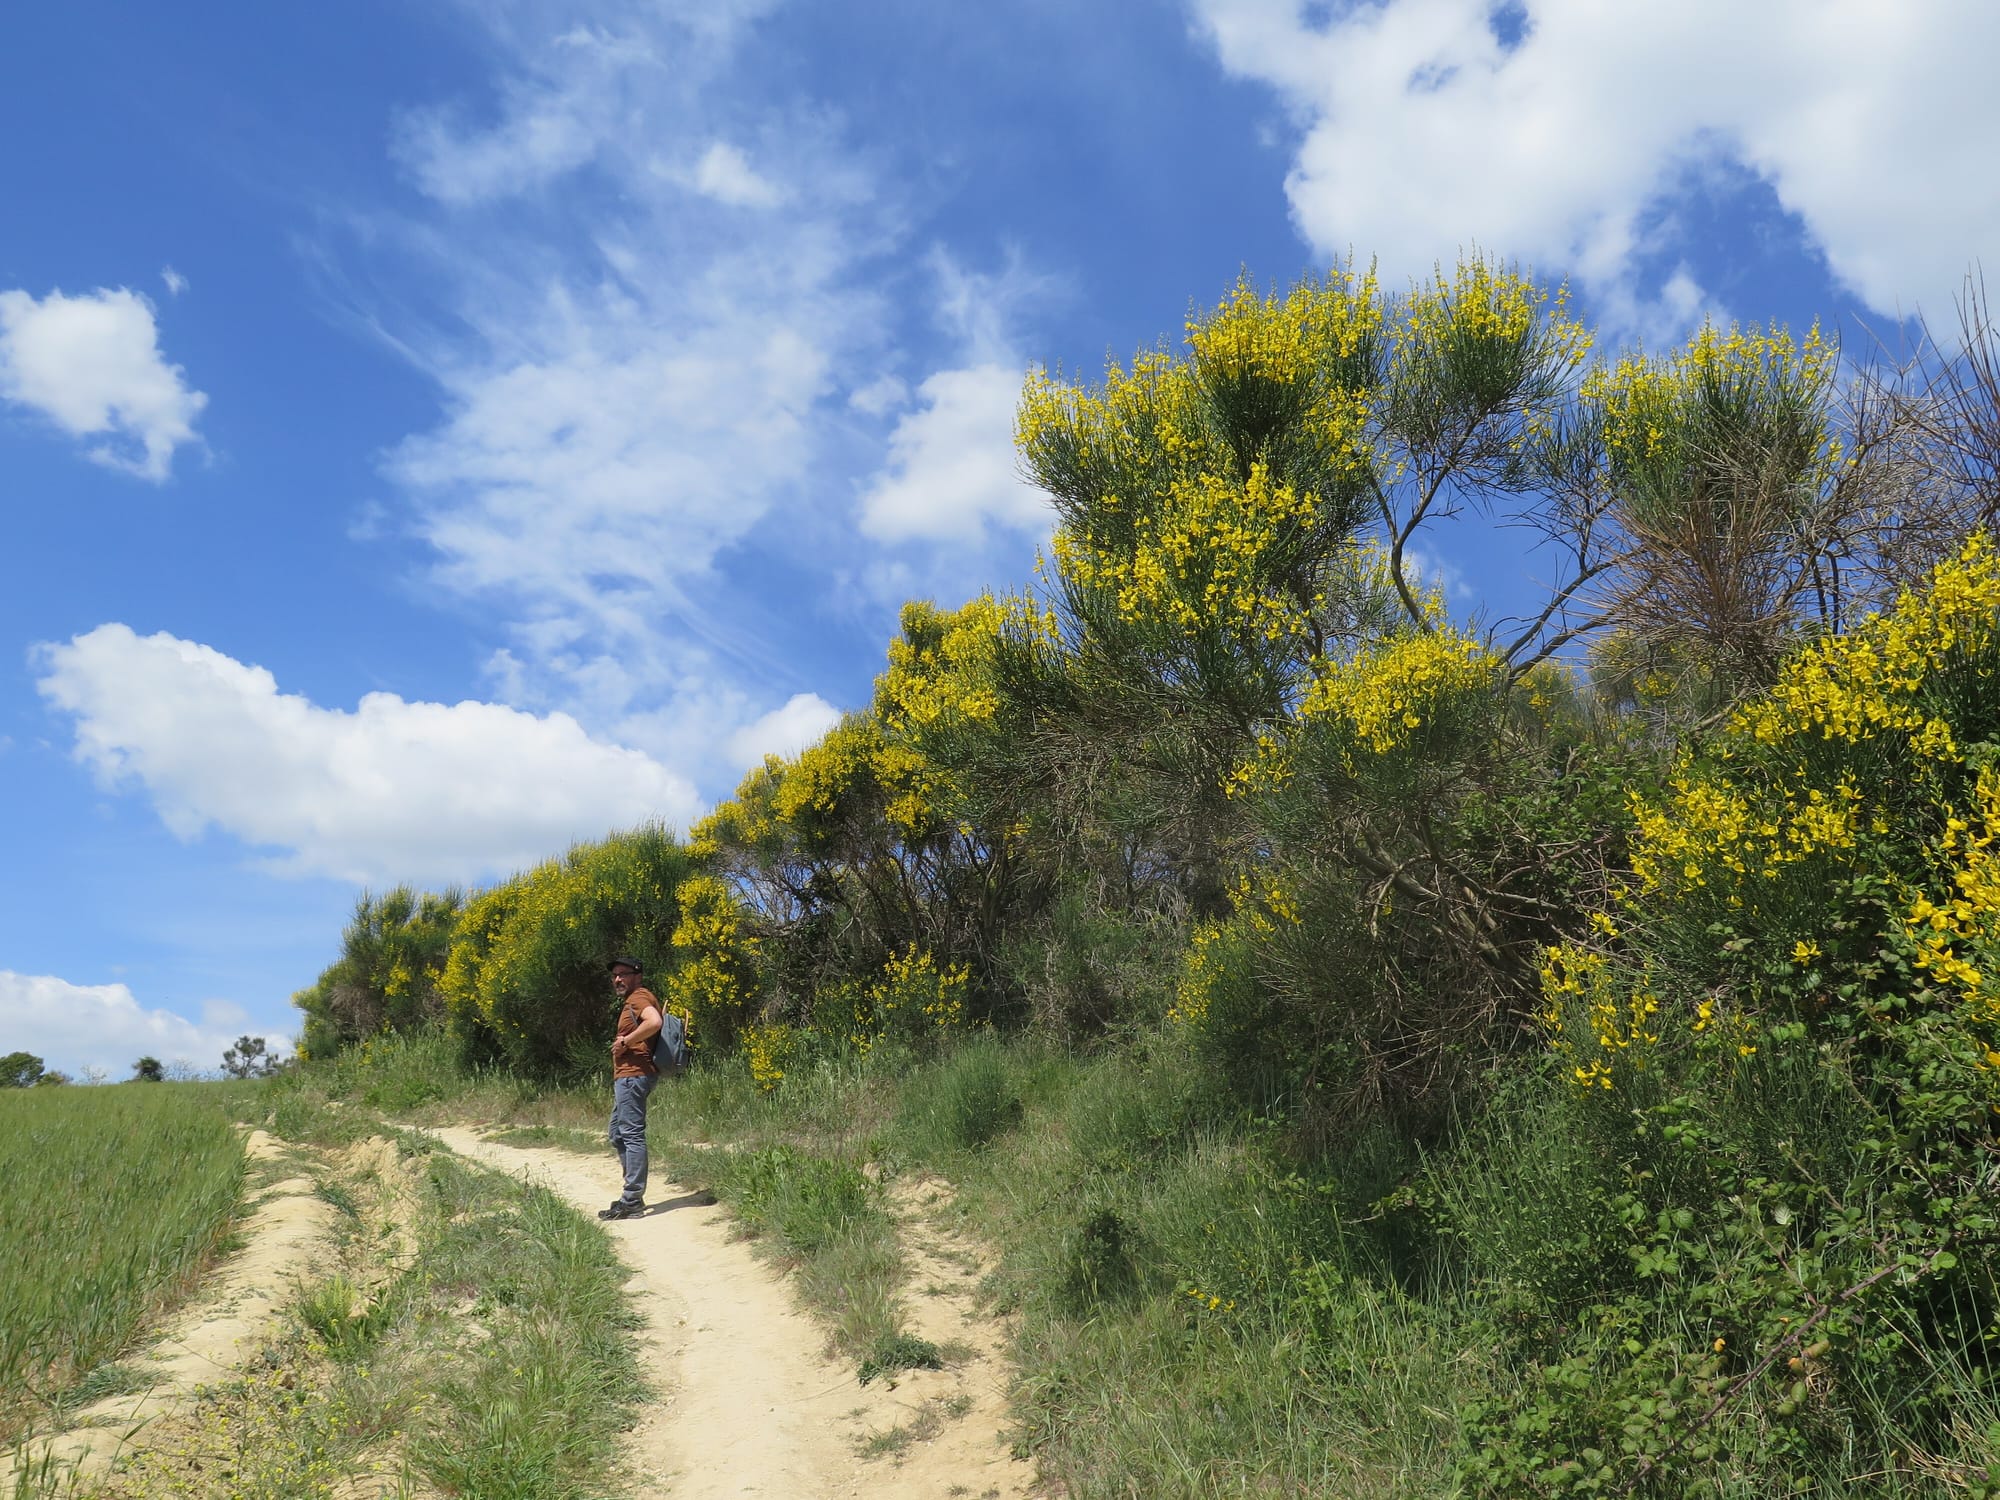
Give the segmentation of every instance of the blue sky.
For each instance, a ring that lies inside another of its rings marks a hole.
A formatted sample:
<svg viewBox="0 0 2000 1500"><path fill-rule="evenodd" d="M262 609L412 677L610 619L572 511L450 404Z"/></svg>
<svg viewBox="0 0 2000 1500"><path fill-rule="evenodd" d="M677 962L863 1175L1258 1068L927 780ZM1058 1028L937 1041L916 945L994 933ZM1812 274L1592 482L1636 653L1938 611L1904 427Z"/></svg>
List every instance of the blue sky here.
<svg viewBox="0 0 2000 1500"><path fill-rule="evenodd" d="M795 750L866 694L901 601L1022 584L1049 522L1008 453L1012 396L1032 364L1084 372L1178 330L1191 301L1215 301L1241 268L1280 284L1353 250L1396 284L1474 244L1565 278L1609 339L1666 342L1705 317L1827 322L1854 346L1920 308L1943 320L1969 266L2000 263L1999 115L1982 68L2000 49L2000 11L1981 0L1697 0L1644 8L1602 0L1389 0L1372 6L1251 0L1002 0L995 4L752 0L149 6L83 0L10 15L0 65L0 471L7 526L0 597L0 1047L122 1077L141 1052L210 1067L239 1031L281 1036L364 886L485 881L619 825L696 817L766 750ZM1534 561L1468 530L1436 539L1431 558L1467 609L1520 597Z"/></svg>

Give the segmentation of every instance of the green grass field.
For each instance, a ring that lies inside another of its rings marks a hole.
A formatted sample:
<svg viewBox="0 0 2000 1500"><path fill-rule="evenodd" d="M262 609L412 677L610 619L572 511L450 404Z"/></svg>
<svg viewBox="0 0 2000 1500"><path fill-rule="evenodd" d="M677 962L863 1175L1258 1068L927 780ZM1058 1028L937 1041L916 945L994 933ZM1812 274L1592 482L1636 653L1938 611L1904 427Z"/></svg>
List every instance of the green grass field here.
<svg viewBox="0 0 2000 1500"><path fill-rule="evenodd" d="M98 1365L120 1354L158 1310L181 1293L223 1241L243 1186L243 1145L217 1085L148 1085L0 1090L0 1313L0 1444L18 1437L33 1419Z"/></svg>

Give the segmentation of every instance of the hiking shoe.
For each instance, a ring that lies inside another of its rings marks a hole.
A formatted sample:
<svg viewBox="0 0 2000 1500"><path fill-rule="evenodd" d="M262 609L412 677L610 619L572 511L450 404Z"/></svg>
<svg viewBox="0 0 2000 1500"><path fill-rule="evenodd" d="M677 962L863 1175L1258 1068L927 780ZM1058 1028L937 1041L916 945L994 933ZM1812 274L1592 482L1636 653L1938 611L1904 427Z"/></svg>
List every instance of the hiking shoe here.
<svg viewBox="0 0 2000 1500"><path fill-rule="evenodd" d="M600 1220L619 1220L643 1216L646 1210L643 1202L629 1203L620 1199L598 1213Z"/></svg>

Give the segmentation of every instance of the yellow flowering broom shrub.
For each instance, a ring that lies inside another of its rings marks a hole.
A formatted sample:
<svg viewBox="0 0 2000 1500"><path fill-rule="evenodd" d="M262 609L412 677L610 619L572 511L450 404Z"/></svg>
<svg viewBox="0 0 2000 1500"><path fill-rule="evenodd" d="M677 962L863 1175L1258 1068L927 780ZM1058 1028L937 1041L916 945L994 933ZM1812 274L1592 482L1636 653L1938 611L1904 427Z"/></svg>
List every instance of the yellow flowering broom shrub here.
<svg viewBox="0 0 2000 1500"><path fill-rule="evenodd" d="M1854 547L1835 540L1858 516L1831 400L1839 353L1813 328L1801 339L1775 326L1764 330L1702 326L1682 348L1660 358L1633 353L1592 371L1581 384L1581 420L1605 498L1599 525L1623 559L1601 593L1621 624L1642 634L1652 652L1703 665L1710 676L1762 686L1805 618L1838 619L1842 589L1867 576ZM1825 566L1829 553L1846 553L1839 568Z"/></svg>
<svg viewBox="0 0 2000 1500"><path fill-rule="evenodd" d="M743 781L735 798L694 828L691 847L740 891L759 930L785 934L770 960L771 1022L843 1039L857 1027L825 1022L826 1014L851 1007L835 996L862 997L870 1014L881 966L915 947L941 953L987 951L997 927L1012 914L1008 877L1012 839L1005 821L995 830L996 797L974 793L977 762L1001 743L995 643L1006 631L1031 640L1050 625L1020 597L981 596L954 612L917 604L907 606L870 708L847 716L815 744L791 759L772 757ZM788 1044L774 1035L767 1050L775 1060Z"/></svg>
<svg viewBox="0 0 2000 1500"><path fill-rule="evenodd" d="M1528 1395L1474 1413L1467 1486L1479 1494L1670 1493L1689 1464L1737 1474L1752 1492L1818 1492L1806 1474L1977 1476L1991 1452L1957 1425L1957 1392L1993 1379L1992 1330L2000 1325L2000 1146L2000 868L2000 558L1978 537L1886 612L1795 651L1768 691L1741 705L1710 740L1685 752L1657 791L1633 793L1629 874L1587 931L1548 951L1543 1024L1573 1101L1560 1128L1584 1142L1603 1219L1590 1236L1605 1254L1564 1353L1536 1355Z"/></svg>
<svg viewBox="0 0 2000 1500"><path fill-rule="evenodd" d="M966 989L972 975L964 964L940 964L929 951L912 944L882 965L882 972L864 984L838 985L821 995L814 1013L814 1027L824 1038L866 1056L887 1041L926 1055L966 1028Z"/></svg>
<svg viewBox="0 0 2000 1500"><path fill-rule="evenodd" d="M1549 965L1552 1026L1598 983L1580 979L1616 961L1642 977L1686 962L1686 949L1727 931L1732 984L1710 983L1682 997L1663 1020L1689 1036L1736 1037L1742 1023L1825 1022L1834 1010L1831 977L1846 965L1881 963L1885 941L1920 981L1913 996L1963 1030L1963 1046L1980 1058L2000 1041L1988 972L1994 930L1985 842L1993 836L1996 789L1987 741L2000 730L2000 704L1986 701L2000 658L2000 567L1988 542L1975 540L1919 590L1852 630L1808 645L1783 666L1772 688L1735 711L1711 746L1683 753L1659 793L1632 797L1631 878L1592 942L1555 949ZM1573 1031L1560 1043L1597 1085L1609 1084L1621 1061L1642 1066L1646 1050L1584 1044ZM1845 906L1862 899L1886 907L1894 922L1845 919ZM1610 935L1627 931L1649 935L1637 948ZM1717 1017L1735 1017L1737 1028L1716 1028Z"/></svg>
<svg viewBox="0 0 2000 1500"><path fill-rule="evenodd" d="M1345 656L1321 661L1293 716L1266 730L1229 779L1231 797L1256 832L1229 923L1196 928L1193 964L1230 1003L1231 1054L1311 1080L1317 1108L1339 1116L1392 1116L1408 1129L1430 1128L1458 1082L1513 1031L1537 1001L1541 948L1561 929L1605 814L1620 824L1618 762L1590 744L1574 711L1575 689L1551 663L1517 681L1481 639L1444 621L1438 604L1425 602L1440 618L1428 631L1402 627ZM1243 881L1262 892L1284 891L1284 922L1266 893L1247 909L1265 920L1244 922ZM1176 1015L1215 1010L1195 1005L1184 981Z"/></svg>
<svg viewBox="0 0 2000 1500"><path fill-rule="evenodd" d="M725 882L711 875L695 875L685 880L675 893L680 916L673 930L674 967L660 995L664 1004L686 1021L691 1047L707 1041L719 1049L729 1047L758 999L761 986L761 943L736 895Z"/></svg>
<svg viewBox="0 0 2000 1500"><path fill-rule="evenodd" d="M599 1066L598 1053L606 1057L618 1007L607 983L605 964L613 954L629 953L643 962L657 994L674 964L670 939L681 917L677 893L692 868L688 854L666 830L651 826L584 845L471 899L458 926L439 984L455 1030L471 1055L496 1055L525 1070L544 1073L569 1066Z"/></svg>
<svg viewBox="0 0 2000 1500"><path fill-rule="evenodd" d="M1186 357L1155 351L1111 368L1095 389L1045 374L1031 376L1018 409L1017 440L1027 469L1052 497L1061 523L1052 544L1056 611L1074 645L1091 640L1132 666L1137 655L1178 688L1251 714L1271 712L1288 679L1286 665L1309 656L1324 598L1323 575L1368 519L1366 485L1371 459L1367 397L1376 381L1383 307L1371 277L1344 271L1281 296L1261 296L1244 280L1214 309L1188 324Z"/></svg>
<svg viewBox="0 0 2000 1500"><path fill-rule="evenodd" d="M741 1048L751 1077L760 1089L769 1093L781 1082L799 1047L798 1029L785 1023L772 1023L745 1027L741 1034Z"/></svg>
<svg viewBox="0 0 2000 1500"><path fill-rule="evenodd" d="M340 958L321 974L313 986L294 995L293 1002L307 1016L300 1044L307 1056L327 1057L382 1030L417 1031L443 1020L445 1003L439 985L464 897L457 889L423 894L405 885L380 894L362 893L342 934Z"/></svg>

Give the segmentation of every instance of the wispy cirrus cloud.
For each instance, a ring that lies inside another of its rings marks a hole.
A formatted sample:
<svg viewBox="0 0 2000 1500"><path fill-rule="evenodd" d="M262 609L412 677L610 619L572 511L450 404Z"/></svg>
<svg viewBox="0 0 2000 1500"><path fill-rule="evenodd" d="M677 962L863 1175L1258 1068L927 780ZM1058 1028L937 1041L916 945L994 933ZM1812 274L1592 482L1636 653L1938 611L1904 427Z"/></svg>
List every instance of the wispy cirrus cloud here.
<svg viewBox="0 0 2000 1500"><path fill-rule="evenodd" d="M1011 312L1041 285L1015 258L991 276L965 273L944 249L912 249L899 146L856 146L831 108L762 86L754 47L767 5L707 7L609 2L585 26L530 0L465 10L494 64L485 88L406 113L392 147L412 199L358 213L350 286L397 286L399 301L352 309L436 381L441 413L383 455L395 498L369 515L368 534L420 541L428 578L502 644L489 657L485 691L514 707L569 713L597 735L642 749L712 796L730 789L750 759L835 716L829 690L804 660L840 631L875 650L905 593L963 592L1023 570L1048 512L1014 473L1012 414L1025 361L1008 335ZM436 290L433 300L409 295L413 276Z"/></svg>
<svg viewBox="0 0 2000 1500"><path fill-rule="evenodd" d="M876 377L885 303L859 269L901 233L896 211L830 119L790 102L761 103L734 84L738 46L764 7L605 6L586 30L529 3L479 10L498 65L489 96L432 106L404 118L394 150L423 205L370 224L375 251L430 269L454 313L449 323L391 325L390 336L437 379L442 419L393 447L383 467L403 497L402 526L429 546L434 580L505 629L489 681L508 701L568 709L604 731L680 760L705 785L740 771L736 749L807 687L762 629L771 606L725 572L754 575L760 548L808 558L852 543L821 497L847 489L830 471L829 450L852 441L848 387Z"/></svg>

